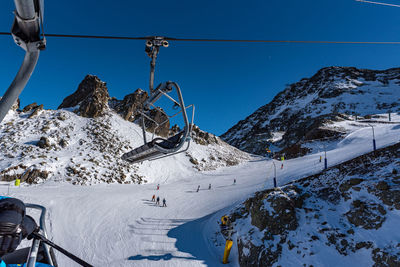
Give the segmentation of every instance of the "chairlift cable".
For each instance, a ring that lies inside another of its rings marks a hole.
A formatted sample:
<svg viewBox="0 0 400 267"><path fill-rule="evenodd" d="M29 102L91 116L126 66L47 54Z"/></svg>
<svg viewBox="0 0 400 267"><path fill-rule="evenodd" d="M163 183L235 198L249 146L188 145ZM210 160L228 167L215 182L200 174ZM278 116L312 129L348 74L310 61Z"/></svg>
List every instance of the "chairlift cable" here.
<svg viewBox="0 0 400 267"><path fill-rule="evenodd" d="M293 43L316 44L396 44L400 44L400 41L329 41L307 40L260 40L238 39L217 39L195 38L183 38L163 37L164 40L173 41L199 42L224 42L247 43ZM97 39L104 39L127 40L150 40L155 36L141 37L119 36L93 35L87 35L65 34L54 34L48 33L44 36L48 37L65 38ZM11 35L11 33L7 32L0 32L0 35Z"/></svg>
<svg viewBox="0 0 400 267"><path fill-rule="evenodd" d="M400 5L393 4L381 2L377 2L364 0L355 0L355 1L367 3L381 5L389 6L394 7L400 7Z"/></svg>

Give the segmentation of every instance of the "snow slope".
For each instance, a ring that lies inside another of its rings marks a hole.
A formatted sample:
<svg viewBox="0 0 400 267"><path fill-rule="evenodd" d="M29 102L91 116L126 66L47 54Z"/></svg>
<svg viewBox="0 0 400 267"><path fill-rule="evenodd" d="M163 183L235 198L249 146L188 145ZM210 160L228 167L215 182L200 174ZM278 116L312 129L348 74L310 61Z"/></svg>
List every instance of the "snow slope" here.
<svg viewBox="0 0 400 267"><path fill-rule="evenodd" d="M238 164L250 158L248 154L229 145L217 138L211 144L201 145L193 141L188 151L161 160L132 165L121 159L122 154L142 145L143 141L141 128L137 125L123 119L111 109L103 116L95 119L81 117L65 108L61 110L43 110L36 116L30 117L31 112L20 112L10 111L0 126L0 176L8 175L10 180L15 179L14 175L35 170L46 172L48 180L59 180L68 181L74 184L86 185L100 183L134 183L170 181L175 179L178 175L191 176L199 171L216 169L220 167ZM44 181L44 177L37 177L32 181L36 184ZM39 144L39 140L46 140L41 148ZM147 140L151 140L150 133Z"/></svg>
<svg viewBox="0 0 400 267"><path fill-rule="evenodd" d="M31 203L42 204L48 208L48 226L50 239L96 266L220 266L223 247L214 248L221 243L221 236L217 234L217 222L223 214L255 192L263 189L272 187L273 167L272 161L259 157L237 166L205 172L170 172L177 166L171 160L166 164L159 162L147 163L147 169L153 178L149 184L99 184L91 186L74 186L69 183L50 180L42 184L18 188L12 187L10 195ZM361 128L351 133L340 142L331 144L327 152L328 164L333 165L372 150L371 132L370 128ZM295 179L319 172L323 169L323 163L319 162L320 152L300 158L285 161L283 169L280 168L280 162L276 162L278 184L282 185ZM391 124L375 124L375 132L378 148L397 143L400 135L400 126ZM168 207L164 208L156 206L150 200L153 194L166 199ZM78 266L62 255L57 254L61 266ZM235 246L230 257L232 266L237 266L237 250ZM160 190L155 190L157 182L162 184ZM3 185L0 189L6 194L7 187ZM199 192L195 192L198 185L202 186ZM211 182L212 190L206 189ZM237 185L232 183L236 177Z"/></svg>

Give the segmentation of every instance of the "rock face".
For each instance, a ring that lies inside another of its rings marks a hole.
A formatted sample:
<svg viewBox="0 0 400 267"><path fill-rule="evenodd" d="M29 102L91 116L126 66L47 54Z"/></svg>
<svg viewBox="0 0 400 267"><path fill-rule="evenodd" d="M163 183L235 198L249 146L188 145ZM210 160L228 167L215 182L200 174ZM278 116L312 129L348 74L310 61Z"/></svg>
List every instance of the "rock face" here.
<svg viewBox="0 0 400 267"><path fill-rule="evenodd" d="M396 239L390 231L396 231L394 225L400 223L399 213L400 209L400 179L397 168L400 164L400 143L356 158L333 167L319 174L304 178L277 189L272 189L259 192L234 209L229 216L235 224L236 236L238 242L239 262L240 266L288 266L295 262L297 267L317 262L319 267L326 264L333 265L339 265L344 258L338 259L338 263L332 262L332 258L325 259L327 254L334 250L342 257L370 257L371 266L400 266L400 240Z"/></svg>
<svg viewBox="0 0 400 267"><path fill-rule="evenodd" d="M0 173L0 177L1 177L3 181L13 181L16 179L20 179L21 182L26 182L30 184L38 183L40 180L44 180L48 178L49 174L49 172L32 167L28 168L28 167L22 164L18 164L20 165L10 167L1 171Z"/></svg>
<svg viewBox="0 0 400 267"><path fill-rule="evenodd" d="M148 96L147 92L141 89L137 89L133 94L129 94L125 96L123 100L119 101L120 100L113 100L111 105L115 111L121 115L124 119L132 122L138 119L140 116L137 111L142 109L142 107L143 103L147 100Z"/></svg>
<svg viewBox="0 0 400 267"><path fill-rule="evenodd" d="M268 240L272 242L264 242L263 246L258 246L252 242L251 231L247 232L238 231L238 245L240 266L269 266L266 264L275 262L282 252L282 244L286 241L288 233L297 229L298 225L298 220L296 216L296 208L301 208L302 204L302 199L300 196L300 188L293 186L282 189L273 189L259 192L253 197L247 200L231 217L231 221L237 221L240 229L241 221L246 214L250 216L251 225L257 227L263 240ZM265 243L269 243L267 246Z"/></svg>
<svg viewBox="0 0 400 267"><path fill-rule="evenodd" d="M193 124L192 131L192 137L195 143L203 145L216 144L222 142L222 140L214 135L212 134L201 130L198 126L194 125Z"/></svg>
<svg viewBox="0 0 400 267"><path fill-rule="evenodd" d="M148 93L145 91L139 88L132 94L125 96L123 100L118 100L114 99L110 101L110 106L127 121L136 122L141 125L141 121L138 120L142 117L139 112L142 111L143 106L144 102L148 99ZM169 133L170 129L170 123L168 117L160 107L160 110L152 109L145 114L154 121L152 121L146 118L145 121L145 126L147 131L163 137L167 137Z"/></svg>
<svg viewBox="0 0 400 267"><path fill-rule="evenodd" d="M22 109L22 112L28 112L37 108L38 107L39 107L37 103L35 102L26 106Z"/></svg>
<svg viewBox="0 0 400 267"><path fill-rule="evenodd" d="M164 137L167 137L169 133L170 125L169 119L167 115L165 114L161 108L160 109L160 110L155 109L151 109L148 113L148 116L154 120L154 121L149 120L145 120L145 122L146 130L153 133L153 132L157 135Z"/></svg>
<svg viewBox="0 0 400 267"><path fill-rule="evenodd" d="M312 78L306 78L289 86L266 105L261 107L245 119L240 121L220 137L230 144L250 153L263 154L266 147L273 144L281 148L288 148L301 140L334 135L341 135L340 131L336 133L331 131L323 131L323 125L328 121L335 121L340 120L340 113L365 116L363 115L400 111L399 101L400 97L400 68L391 69L380 71L361 69L349 67L329 67L319 70Z"/></svg>
<svg viewBox="0 0 400 267"><path fill-rule="evenodd" d="M71 95L65 98L62 103L57 109L79 106L77 113L81 116L86 117L93 118L98 117L104 115L105 111L108 107L109 94L106 85L106 83L101 81L97 76L91 75L87 75L84 79L79 85L77 90Z"/></svg>

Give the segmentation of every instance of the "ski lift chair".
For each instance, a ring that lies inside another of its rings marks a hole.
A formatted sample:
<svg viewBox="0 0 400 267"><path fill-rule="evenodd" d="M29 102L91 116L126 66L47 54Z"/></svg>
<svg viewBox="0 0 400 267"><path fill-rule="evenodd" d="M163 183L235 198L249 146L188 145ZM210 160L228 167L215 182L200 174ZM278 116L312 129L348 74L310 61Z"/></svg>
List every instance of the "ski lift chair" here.
<svg viewBox="0 0 400 267"><path fill-rule="evenodd" d="M31 247L22 248L10 253L3 256L2 259L6 264L26 264L27 267L37 266L36 263L43 263L51 266L58 267L57 263L53 249L46 244L37 239L34 238ZM25 206L27 208L36 209L41 211L40 218L40 231L43 236L47 238L47 233L45 221L46 212L46 208L42 206L34 204L30 204L26 203Z"/></svg>
<svg viewBox="0 0 400 267"><path fill-rule="evenodd" d="M122 155L122 159L132 163L138 163L147 160L154 160L184 152L189 148L190 144L191 134L195 110L194 105L185 106L180 87L176 82L169 81L162 83L155 89L153 89L155 62L160 46L168 47L168 42L162 37L154 37L146 42L146 51L151 58L150 83L150 96L144 104L142 110L139 112L141 116L141 122L144 144L141 146L133 150ZM168 138L154 137L157 129L171 119L180 114L182 114L185 126L184 126L183 130ZM174 103L174 107L180 108L176 114L169 116L161 109L153 104L163 96L165 96ZM151 107L166 115L167 119L159 123L154 120L145 113L150 110ZM151 141L147 142L145 120L149 120L156 124ZM190 124L186 112L188 108L192 108L192 118ZM173 90L174 88L178 96L178 100L176 100L169 95ZM187 144L186 148L182 150L183 145Z"/></svg>
<svg viewBox="0 0 400 267"><path fill-rule="evenodd" d="M23 203L20 199L0 196L0 265L13 266L38 267L56 267L58 266L53 249L54 248L80 265L86 267L93 267L92 265L79 258L73 254L54 243L47 238L47 233L45 221L46 212L46 208L40 205ZM33 218L25 213L27 208L40 210L40 226L38 226ZM17 249L21 242L25 238L32 240L30 246L21 249Z"/></svg>

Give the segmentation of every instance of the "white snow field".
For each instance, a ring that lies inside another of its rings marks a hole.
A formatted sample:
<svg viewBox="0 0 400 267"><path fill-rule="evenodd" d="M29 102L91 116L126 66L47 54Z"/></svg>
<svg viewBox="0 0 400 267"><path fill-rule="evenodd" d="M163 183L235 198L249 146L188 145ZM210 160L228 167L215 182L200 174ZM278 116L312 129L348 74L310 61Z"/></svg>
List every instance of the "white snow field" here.
<svg viewBox="0 0 400 267"><path fill-rule="evenodd" d="M47 224L51 240L87 261L95 266L222 266L223 246L215 246L216 240L222 238L216 234L218 227L217 222L223 214L255 192L273 186L272 180L274 173L272 161L261 157L252 160L233 167L226 167L206 172L190 171L181 172L174 168L174 163L167 159L168 166L162 161L146 163L154 177L163 177L164 172L168 172L168 177L175 176L170 180L158 178L151 181L155 183L138 185L100 184L89 186L74 186L68 183L49 181L43 184L10 189L10 195L29 203L42 204L48 208ZM328 146L327 157L329 166L348 160L372 150L372 134L371 127L366 126L356 128L344 139ZM323 170L323 162L319 162L321 152L300 158L284 161L283 170L280 162L275 161L278 183L282 185L291 181ZM398 142L400 138L400 125L374 123L377 149ZM150 201L153 194L167 199L167 207L159 207ZM59 266L79 266L58 252L57 252ZM228 266L238 266L236 243L234 245ZM7 186L1 186L2 193L7 194ZM155 189L160 182L160 190ZM200 192L195 191L200 184ZM212 189L207 188L211 182ZM238 182L233 185L234 178Z"/></svg>

